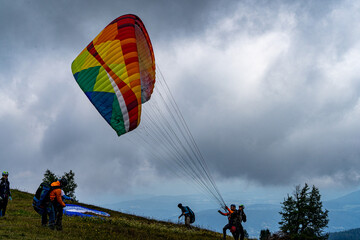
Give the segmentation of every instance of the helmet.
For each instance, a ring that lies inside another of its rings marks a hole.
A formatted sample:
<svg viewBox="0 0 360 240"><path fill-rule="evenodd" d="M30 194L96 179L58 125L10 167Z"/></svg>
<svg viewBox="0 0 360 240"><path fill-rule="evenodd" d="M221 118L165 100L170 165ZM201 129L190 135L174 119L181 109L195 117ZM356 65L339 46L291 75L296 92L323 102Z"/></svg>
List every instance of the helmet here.
<svg viewBox="0 0 360 240"><path fill-rule="evenodd" d="M236 207L235 204L231 204L230 207Z"/></svg>
<svg viewBox="0 0 360 240"><path fill-rule="evenodd" d="M179 202L178 207L181 208L182 206L181 202L180 204Z"/></svg>
<svg viewBox="0 0 360 240"><path fill-rule="evenodd" d="M10 174L6 171L3 171L2 174L2 176L8 176Z"/></svg>
<svg viewBox="0 0 360 240"><path fill-rule="evenodd" d="M244 208L245 208L243 204L242 204L240 205L238 206Z"/></svg>
<svg viewBox="0 0 360 240"><path fill-rule="evenodd" d="M60 179L59 181L62 187L63 185L63 187L67 186L68 182L65 178Z"/></svg>

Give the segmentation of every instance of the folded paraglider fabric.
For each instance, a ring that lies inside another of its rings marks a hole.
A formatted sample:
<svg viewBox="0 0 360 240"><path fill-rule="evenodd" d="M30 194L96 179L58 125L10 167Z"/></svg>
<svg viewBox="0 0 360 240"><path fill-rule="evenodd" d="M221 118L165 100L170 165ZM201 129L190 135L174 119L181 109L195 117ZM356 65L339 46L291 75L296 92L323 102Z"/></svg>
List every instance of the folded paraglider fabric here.
<svg viewBox="0 0 360 240"><path fill-rule="evenodd" d="M67 204L65 208L63 210L65 215L70 216L92 217L110 217L110 214L107 213L102 211L92 209L77 205L71 204Z"/></svg>

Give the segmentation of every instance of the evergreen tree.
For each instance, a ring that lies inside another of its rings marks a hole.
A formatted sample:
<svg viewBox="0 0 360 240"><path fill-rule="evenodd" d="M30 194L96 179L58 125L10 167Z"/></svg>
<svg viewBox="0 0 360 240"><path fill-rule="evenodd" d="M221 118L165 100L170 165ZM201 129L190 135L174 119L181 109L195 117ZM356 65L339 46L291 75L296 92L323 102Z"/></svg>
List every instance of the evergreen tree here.
<svg viewBox="0 0 360 240"><path fill-rule="evenodd" d="M53 182L57 181L58 177L52 172L48 169L47 169L44 174L44 177L42 181L45 182L47 182L51 184Z"/></svg>
<svg viewBox="0 0 360 240"><path fill-rule="evenodd" d="M244 238L248 239L249 237L249 235L246 229L244 229Z"/></svg>
<svg viewBox="0 0 360 240"><path fill-rule="evenodd" d="M271 234L269 230L270 229L265 229L267 230L261 230L259 240L268 240L270 238Z"/></svg>
<svg viewBox="0 0 360 240"><path fill-rule="evenodd" d="M322 236L323 229L327 227L329 221L328 216L328 210L322 210L323 206L321 200L321 196L318 189L314 186L313 186L310 194L309 201L309 206L308 212L311 213L308 217L309 226L308 224L307 228L313 230L315 235L318 236ZM324 239L328 239L328 234L326 234Z"/></svg>
<svg viewBox="0 0 360 240"><path fill-rule="evenodd" d="M65 171L63 176L60 176L62 177L56 175L48 169L47 169L44 174L43 182L47 182L51 183L60 180L61 178L65 178L66 179L68 183L66 187L63 188L65 194L70 197L74 200L76 200L75 191L77 185L75 182L75 174L71 169L67 174Z"/></svg>
<svg viewBox="0 0 360 240"><path fill-rule="evenodd" d="M71 197L72 199L76 200L75 191L77 185L74 178L75 174L71 169L67 174L65 171L64 175L60 178L64 178L66 179L68 183L66 187L63 188L63 189L67 196Z"/></svg>
<svg viewBox="0 0 360 240"><path fill-rule="evenodd" d="M313 185L311 192L309 187L305 182L305 186L301 190L300 186L296 186L295 193L294 191L293 196L287 196L283 203L282 210L280 213L282 215L282 219L279 223L282 231L287 234L293 239L327 239L328 235L323 235L323 229L327 226L328 222L328 210L323 211L322 207L321 196L318 189Z"/></svg>

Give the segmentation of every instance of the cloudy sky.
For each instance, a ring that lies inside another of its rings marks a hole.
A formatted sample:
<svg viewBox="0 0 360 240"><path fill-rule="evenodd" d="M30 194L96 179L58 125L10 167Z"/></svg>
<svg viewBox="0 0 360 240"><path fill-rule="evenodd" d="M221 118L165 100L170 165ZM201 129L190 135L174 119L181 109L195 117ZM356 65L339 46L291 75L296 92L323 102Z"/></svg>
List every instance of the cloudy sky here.
<svg viewBox="0 0 360 240"><path fill-rule="evenodd" d="M225 194L231 193L231 181L244 194L254 197L285 188L288 193L296 185L306 183L317 185L324 194L334 192L343 193L357 190L360 180L360 27L360 1L239 1L221 0L193 1L141 0L137 1L113 0L97 1L93 0L53 1L0 0L0 127L0 170L10 171L11 186L34 193L47 168L59 175L72 169L76 175L78 199L87 202L95 198L100 202L114 202L136 194L188 194L196 191L181 188L177 177L167 173L168 169L151 157L142 157L130 136L118 136L100 116L81 91L71 73L71 63L85 46L111 21L121 15L131 13L138 15L143 21L151 37L157 62L218 184Z"/></svg>

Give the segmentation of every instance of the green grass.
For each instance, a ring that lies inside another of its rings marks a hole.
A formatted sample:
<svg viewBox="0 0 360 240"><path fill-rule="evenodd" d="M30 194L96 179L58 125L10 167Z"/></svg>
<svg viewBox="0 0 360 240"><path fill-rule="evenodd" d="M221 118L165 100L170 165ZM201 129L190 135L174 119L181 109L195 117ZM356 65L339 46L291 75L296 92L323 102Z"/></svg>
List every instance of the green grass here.
<svg viewBox="0 0 360 240"><path fill-rule="evenodd" d="M59 239L63 240L80 239L93 239L97 240L106 239L114 239L127 240L131 239L152 240L208 240L217 240L222 239L222 234L199 228L187 229L182 225L166 222L153 220L106 209L90 205L78 203L80 205L107 212L111 215L111 217L101 218L63 217L63 231L54 231L41 226L41 216L36 213L32 207L32 194L16 190L12 190L13 200L9 201L7 211L5 217L0 218L0 239ZM229 235L227 239L232 239Z"/></svg>

